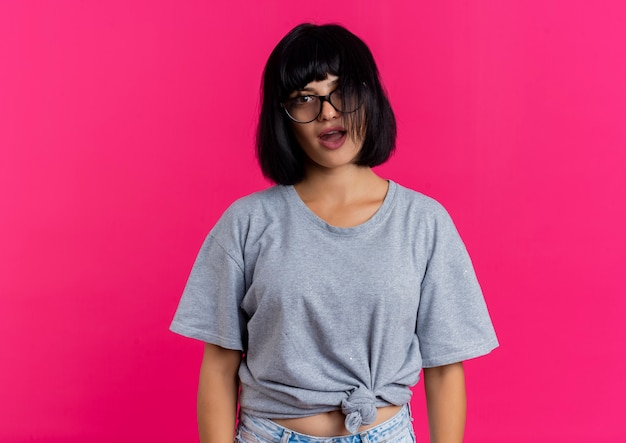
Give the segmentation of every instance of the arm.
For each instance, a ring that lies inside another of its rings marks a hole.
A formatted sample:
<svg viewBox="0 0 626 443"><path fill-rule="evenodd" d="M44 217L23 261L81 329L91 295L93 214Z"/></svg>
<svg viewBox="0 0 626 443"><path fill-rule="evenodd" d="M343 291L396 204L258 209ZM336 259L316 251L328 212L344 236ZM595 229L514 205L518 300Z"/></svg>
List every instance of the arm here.
<svg viewBox="0 0 626 443"><path fill-rule="evenodd" d="M463 439L466 416L466 396L464 371L462 362L448 365L424 369L424 381L426 396L431 443L461 443Z"/></svg>
<svg viewBox="0 0 626 443"><path fill-rule="evenodd" d="M236 419L238 391L238 380L237 375L242 356L241 352L222 348L218 346L206 343L200 371L197 408L200 439L201 443L233 443Z"/></svg>

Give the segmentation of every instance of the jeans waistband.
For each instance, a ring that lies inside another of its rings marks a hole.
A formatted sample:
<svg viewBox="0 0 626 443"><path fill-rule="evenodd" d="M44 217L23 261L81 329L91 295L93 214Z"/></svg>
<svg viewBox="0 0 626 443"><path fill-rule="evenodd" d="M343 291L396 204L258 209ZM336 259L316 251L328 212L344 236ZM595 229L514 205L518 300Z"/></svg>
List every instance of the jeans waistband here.
<svg viewBox="0 0 626 443"><path fill-rule="evenodd" d="M347 436L325 437L317 437L299 433L279 425L272 420L241 413L238 434L242 436L245 432L251 433L256 437L255 441L265 441L269 443L381 443L394 440L395 437L406 431L407 427L411 428L412 434L412 419L409 404L403 406L401 410L389 419L382 423L359 433ZM242 437L239 441L247 442Z"/></svg>

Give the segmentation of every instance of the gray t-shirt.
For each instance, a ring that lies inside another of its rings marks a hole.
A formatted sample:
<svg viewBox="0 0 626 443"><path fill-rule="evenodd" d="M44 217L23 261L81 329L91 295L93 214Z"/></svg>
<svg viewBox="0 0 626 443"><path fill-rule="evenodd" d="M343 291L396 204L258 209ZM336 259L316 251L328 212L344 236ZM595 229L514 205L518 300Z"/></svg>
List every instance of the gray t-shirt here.
<svg viewBox="0 0 626 443"><path fill-rule="evenodd" d="M307 208L292 186L276 186L240 199L228 209L208 235L198 255L171 326L173 332L245 353L239 372L241 385L240 406L246 413L267 418L297 418L340 409L347 415L346 426L349 430L375 420L377 407L407 404L421 368L444 365L483 355L499 345L469 256L446 210L434 200L392 182L382 205L371 219L353 228L331 227Z"/></svg>

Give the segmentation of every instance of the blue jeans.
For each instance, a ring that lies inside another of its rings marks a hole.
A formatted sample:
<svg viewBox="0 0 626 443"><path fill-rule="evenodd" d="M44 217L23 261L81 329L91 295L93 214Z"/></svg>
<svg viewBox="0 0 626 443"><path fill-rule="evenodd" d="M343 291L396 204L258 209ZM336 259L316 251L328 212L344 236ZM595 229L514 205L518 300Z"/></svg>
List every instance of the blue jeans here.
<svg viewBox="0 0 626 443"><path fill-rule="evenodd" d="M412 425L412 419L409 405L405 405L399 412L388 420L378 425L360 433L348 436L328 437L317 437L301 434L281 426L270 420L249 415L242 413L240 418L235 443L415 443L415 436Z"/></svg>

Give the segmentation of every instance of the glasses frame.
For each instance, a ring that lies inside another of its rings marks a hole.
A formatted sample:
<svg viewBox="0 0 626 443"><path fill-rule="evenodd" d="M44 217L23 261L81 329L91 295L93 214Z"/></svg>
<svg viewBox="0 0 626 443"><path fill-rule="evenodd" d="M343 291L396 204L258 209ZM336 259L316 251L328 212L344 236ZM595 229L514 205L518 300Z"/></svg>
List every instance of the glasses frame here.
<svg viewBox="0 0 626 443"><path fill-rule="evenodd" d="M337 112L342 113L351 113L355 112L360 108L361 104L358 105L355 110L347 111L343 111L338 109L332 102L331 97L335 92L340 91L340 88L337 88L325 96L312 94L308 94L291 98L280 103L281 106L285 112L289 119L296 123L305 124L310 123L314 121L319 117L322 112L324 102L328 102ZM306 121L301 121L296 119L291 115L287 109L286 104L302 97L315 97L319 99L319 111L313 119Z"/></svg>

